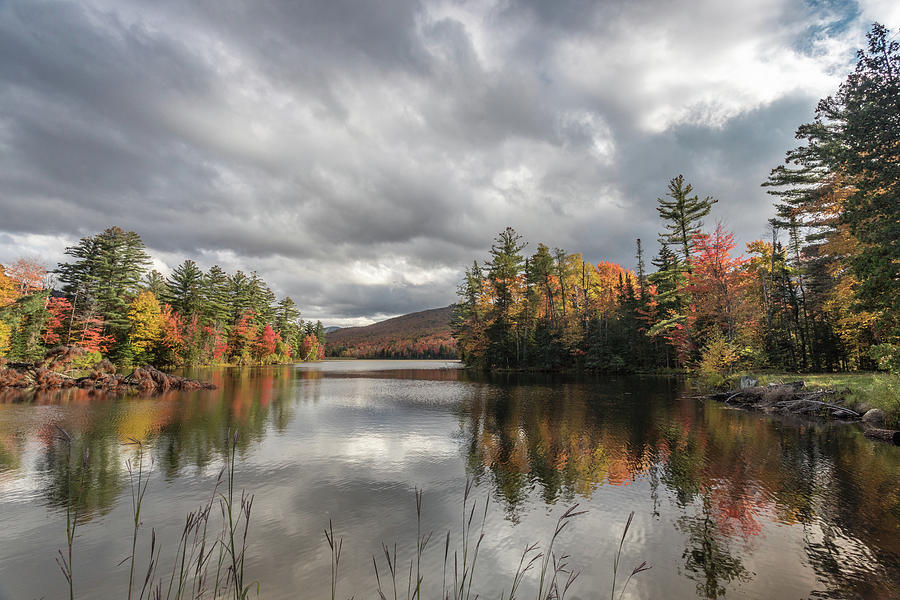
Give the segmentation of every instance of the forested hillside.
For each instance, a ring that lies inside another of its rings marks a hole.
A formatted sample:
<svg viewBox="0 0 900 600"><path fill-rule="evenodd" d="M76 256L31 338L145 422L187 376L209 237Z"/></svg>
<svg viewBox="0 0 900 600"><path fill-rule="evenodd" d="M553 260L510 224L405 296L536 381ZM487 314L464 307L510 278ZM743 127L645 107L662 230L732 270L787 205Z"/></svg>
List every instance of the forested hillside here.
<svg viewBox="0 0 900 600"><path fill-rule="evenodd" d="M826 371L872 369L900 370L900 74L900 43L890 40L888 30L876 25L870 34L868 49L859 53L857 67L834 96L820 101L813 122L798 127L799 145L763 184L775 198L775 217L766 225L767 237L752 242L739 254L732 234L716 218L714 198L698 195L681 174L672 179L657 201L660 249L648 268L641 239L635 241L635 270L604 262L590 264L577 254L539 244L530 256L523 254L527 244L509 227L494 240L488 261L470 267L460 288L454 330L464 362L488 368L583 368L614 371L667 368L692 369L718 375L740 368L767 368L795 371Z"/></svg>
<svg viewBox="0 0 900 600"><path fill-rule="evenodd" d="M408 358L423 359L456 357L456 342L452 336L450 325L454 307L443 307L404 315L363 327L341 328L329 334L326 355L340 357L367 358Z"/></svg>

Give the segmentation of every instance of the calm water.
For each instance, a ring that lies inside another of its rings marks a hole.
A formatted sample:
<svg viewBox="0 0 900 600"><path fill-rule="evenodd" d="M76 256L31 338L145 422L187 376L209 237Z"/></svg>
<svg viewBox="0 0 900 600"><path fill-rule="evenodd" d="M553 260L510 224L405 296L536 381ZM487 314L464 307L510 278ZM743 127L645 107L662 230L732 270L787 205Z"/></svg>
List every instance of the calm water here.
<svg viewBox="0 0 900 600"><path fill-rule="evenodd" d="M90 448L89 492L79 503L85 518L76 541L76 589L82 598L124 598L129 567L117 565L130 549L130 496L125 462L135 453L123 440L143 439L154 462L145 508L141 547L146 549L153 526L167 549L175 545L185 514L207 500L221 465L226 430L240 431L237 483L255 494L247 569L266 598L322 598L330 596L330 557L322 532L330 518L345 543L339 597L374 598L373 553L381 554L381 543L399 541L399 554L408 562L415 539L415 488L424 489L423 524L436 535L425 556L426 581L440 588L444 534L459 529L462 494L467 477L475 481L474 499L490 501L474 592L493 599L507 586L525 545L547 540L559 515L575 502L588 511L560 536L559 547L582 572L569 595L573 598L608 598L613 554L629 511L637 513L623 551L624 571L647 559L654 567L631 581L627 598L900 598L900 448L869 442L852 426L794 423L680 398L682 385L676 380L649 378L482 377L457 369L456 363L364 361L249 369L210 370L195 373L218 384L217 391L169 395L153 399L92 397L80 392L27 399L0 398L0 599L64 598L67 587L53 556L65 543L66 463L56 424Z"/></svg>

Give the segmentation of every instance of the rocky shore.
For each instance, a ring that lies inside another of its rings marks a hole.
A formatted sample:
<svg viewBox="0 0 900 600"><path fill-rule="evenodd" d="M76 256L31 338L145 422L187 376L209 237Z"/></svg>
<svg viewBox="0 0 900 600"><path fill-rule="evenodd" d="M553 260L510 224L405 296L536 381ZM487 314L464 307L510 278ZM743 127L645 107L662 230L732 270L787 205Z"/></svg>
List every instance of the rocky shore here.
<svg viewBox="0 0 900 600"><path fill-rule="evenodd" d="M841 404L842 393L836 390L807 388L803 382L797 382L759 386L757 381L748 377L741 378L740 390L720 391L698 396L694 398L715 400L743 408L763 411L768 413L800 415L845 421L858 421L862 423L865 435L870 438L888 441L900 446L900 431L883 429L884 413L878 409L872 409L862 413Z"/></svg>
<svg viewBox="0 0 900 600"><path fill-rule="evenodd" d="M150 366L139 367L127 375L117 374L117 369L109 360L103 360L92 367L87 375L73 376L73 364L86 353L82 348L61 346L49 350L42 360L29 363L11 362L0 362L0 390L7 389L36 390L42 391L71 388L89 389L113 393L121 393L135 391L145 394L157 394L172 390L188 391L193 390L215 389L215 385L194 379L185 378L164 373Z"/></svg>

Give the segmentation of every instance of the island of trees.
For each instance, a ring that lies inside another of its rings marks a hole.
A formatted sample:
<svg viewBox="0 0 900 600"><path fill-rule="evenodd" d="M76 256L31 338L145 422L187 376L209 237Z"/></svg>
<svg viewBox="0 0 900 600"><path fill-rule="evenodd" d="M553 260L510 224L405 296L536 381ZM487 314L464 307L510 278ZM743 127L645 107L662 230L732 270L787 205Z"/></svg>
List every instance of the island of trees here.
<svg viewBox="0 0 900 600"><path fill-rule="evenodd" d="M139 235L113 226L65 250L70 259L49 273L38 260L23 258L5 267L0 264L0 360L31 362L42 358L47 350L59 346L71 346L84 349L84 368L105 357L122 366L139 365L175 366L205 364L267 364L317 359L324 356L325 334L321 323L304 322L294 301L289 296L279 300L256 272L229 274L216 265L203 272L192 259L178 265L168 278L149 268L151 260Z"/></svg>
<svg viewBox="0 0 900 600"><path fill-rule="evenodd" d="M636 240L634 271L609 262L587 263L581 255L539 245L527 256L525 242L509 227L494 240L488 262L473 264L460 287L454 329L460 355L467 364L492 369L521 368L544 369L581 368L606 371L695 368L708 373L723 373L739 368L815 371L900 369L900 51L884 26L873 26L867 50L859 52L857 67L834 95L819 102L814 121L796 130L800 144L763 184L775 198L776 217L769 222L767 239L748 243L745 254L736 255L733 235L721 224L703 227L714 215L716 199L699 196L681 174L670 181L665 195L658 199L660 249L648 267L641 239Z"/></svg>

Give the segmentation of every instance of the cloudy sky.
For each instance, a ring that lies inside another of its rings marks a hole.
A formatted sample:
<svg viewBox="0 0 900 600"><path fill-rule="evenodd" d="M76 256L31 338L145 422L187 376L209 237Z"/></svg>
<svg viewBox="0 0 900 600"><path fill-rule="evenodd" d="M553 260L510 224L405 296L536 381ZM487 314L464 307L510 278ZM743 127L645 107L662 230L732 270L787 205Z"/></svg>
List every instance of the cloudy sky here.
<svg viewBox="0 0 900 600"><path fill-rule="evenodd" d="M896 31L900 23L900 4L892 0L849 1L743 0L590 2L581 0L467 1L139 0L0 0L0 264L25 254L55 265L67 245L114 224L139 232L163 272L187 258L229 269L258 270L279 295L290 294L308 317L343 326L449 304L464 266L484 256L495 234L509 224L531 241L633 266L634 237L655 240L659 227L653 205L671 177L682 172L700 194L720 198L714 213L745 242L762 236L771 203L759 185L792 145L794 128L811 118L817 99L833 92L849 71L869 25L876 20Z"/></svg>

